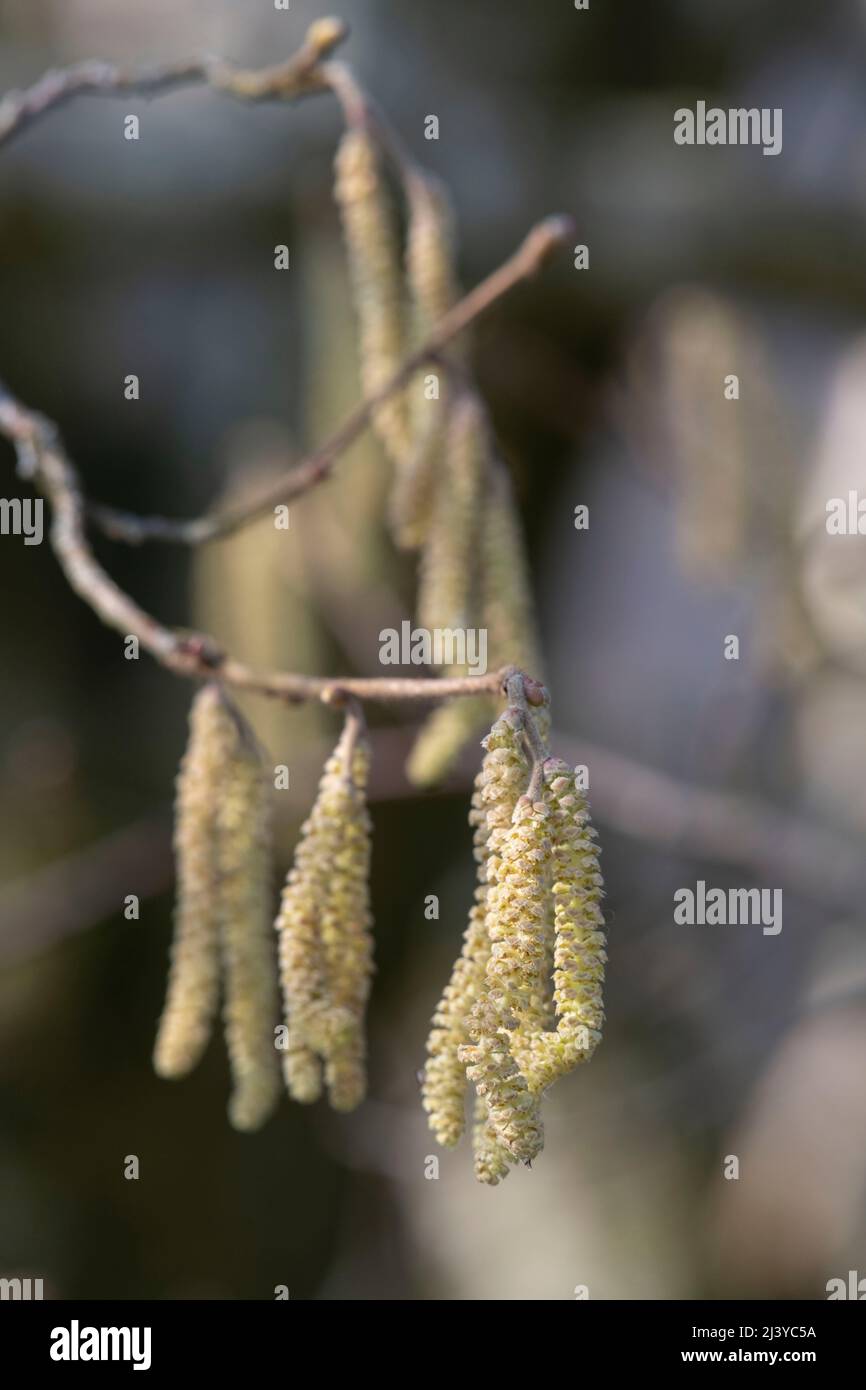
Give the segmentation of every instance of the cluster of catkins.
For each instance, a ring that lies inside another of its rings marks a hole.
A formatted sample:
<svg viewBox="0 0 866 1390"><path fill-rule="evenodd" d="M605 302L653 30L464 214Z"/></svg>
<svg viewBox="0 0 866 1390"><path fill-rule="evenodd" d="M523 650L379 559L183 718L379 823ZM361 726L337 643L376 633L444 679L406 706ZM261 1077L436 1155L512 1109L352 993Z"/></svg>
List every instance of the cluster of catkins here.
<svg viewBox="0 0 866 1390"><path fill-rule="evenodd" d="M539 755L546 710L534 727L532 770L527 754L526 723L536 717L526 709L510 705L484 740L485 756L475 784L471 811L478 882L461 953L435 1014L423 1082L423 1103L437 1141L449 1147L457 1143L464 1129L467 1083L474 1083L476 1093L473 1138L476 1177L487 1184L498 1184L515 1162L530 1163L544 1145L539 1099L552 1082L591 1056L600 1039L603 1020L604 937L598 852L583 790L567 763Z"/></svg>
<svg viewBox="0 0 866 1390"><path fill-rule="evenodd" d="M167 997L155 1044L154 1063L158 1075L177 1079L192 1070L207 1047L222 990L225 1033L233 1082L228 1118L240 1130L257 1130L275 1109L280 1091L280 1054L286 1084L293 1099L308 1102L318 1099L325 1081L333 1107L348 1111L363 1099L365 1084L363 1017L373 968L368 891L370 824L364 796L370 755L356 718L348 718L340 742L326 765L314 806L303 828L276 922L285 1022L278 1022L278 994L274 955L269 785L252 731L217 683L198 692L190 714L190 735L177 782L175 843L178 893Z"/></svg>
<svg viewBox="0 0 866 1390"><path fill-rule="evenodd" d="M429 631L485 630L488 666L492 670L512 663L540 675L525 554L508 472L497 457L485 406L472 386L460 348L451 347L376 410L372 423L394 469L389 522L397 546L419 552L418 624ZM335 191L343 226L359 329L359 354L363 391L373 396L458 299L452 216L447 195L437 180L413 166L403 177L408 206L405 247L401 243L375 134L362 123L347 130L337 150ZM429 716L408 759L407 774L418 786L436 783L447 773L463 746L491 723L496 708L491 697L484 695L445 702ZM448 665L443 674L465 675L465 666Z"/></svg>
<svg viewBox="0 0 866 1390"><path fill-rule="evenodd" d="M156 1042L154 1067L165 1078L185 1075L207 1046L222 990L226 1037L234 1085L228 1115L238 1129L256 1129L278 1102L280 1066L291 1097L311 1103L326 1089L333 1107L349 1111L363 1099L366 1084L363 1020L373 966L368 884L371 830L364 797L370 757L359 715L351 710L301 835L276 921L284 1022L278 1022L278 991L271 931L270 795L255 737L217 682L202 688L192 706L190 739L178 779L176 840L178 903L167 999ZM467 1081L476 1086L475 1165L478 1178L495 1185L515 1161L530 1162L543 1145L539 1097L552 1081L591 1055L601 1035L604 952L597 853L582 790L567 765L546 755L547 708L531 710L523 698L493 723L471 805L479 881L462 952L434 1019L424 1083L424 1104L438 1140L452 1146L462 1133ZM419 552L418 623L429 631L486 633L488 668L512 666L540 674L523 543L507 471L497 458L487 415L459 349L450 347L375 409L372 422L394 468L388 520L397 545ZM364 392L374 396L457 300L451 213L441 185L415 167L402 170L407 209L405 246L401 242L376 139L364 113L357 113L337 151L335 190L343 225L359 329L359 354ZM495 717L494 696L485 693L441 704L422 728L408 763L409 777L422 786L441 779L466 743ZM451 663L446 674L465 675L465 668Z"/></svg>

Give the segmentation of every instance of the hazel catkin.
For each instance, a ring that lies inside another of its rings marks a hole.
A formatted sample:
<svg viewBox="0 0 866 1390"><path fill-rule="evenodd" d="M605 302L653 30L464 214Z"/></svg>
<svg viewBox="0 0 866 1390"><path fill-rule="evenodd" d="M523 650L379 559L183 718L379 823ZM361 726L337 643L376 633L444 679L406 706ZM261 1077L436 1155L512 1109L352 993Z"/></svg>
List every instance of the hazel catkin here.
<svg viewBox="0 0 866 1390"><path fill-rule="evenodd" d="M176 782L174 841L177 878L177 896L167 995L154 1048L154 1069L165 1079L182 1077L195 1067L208 1043L218 1005L220 972L218 925L215 908L217 888L215 821L221 765L221 725L226 715L216 686L204 686L194 697L189 718L189 737Z"/></svg>
<svg viewBox="0 0 866 1390"><path fill-rule="evenodd" d="M467 1080L465 1063L459 1056L460 1047L468 1041L468 1019L483 989L490 947L486 913L488 896L492 886L491 872L498 862L493 852L528 777L528 765L523 747L519 721L509 710L496 722L484 742L485 754L474 788L470 813L478 881L461 952L433 1019L433 1027L427 1044L428 1056L422 1088L422 1100L430 1126L440 1143L449 1147L457 1142L463 1130Z"/></svg>
<svg viewBox="0 0 866 1390"><path fill-rule="evenodd" d="M233 1082L229 1111L231 1123L238 1129L257 1129L271 1113L278 1095L278 1070L274 1048L276 1012L275 969L269 929L271 909L269 795L254 734L217 684L209 684L196 694L190 716L190 737L178 777L175 838L178 878L178 899L167 998L155 1044L154 1065L159 1076L176 1077L186 1074L198 1061L209 1039L222 980L225 994L224 1024Z"/></svg>
<svg viewBox="0 0 866 1390"><path fill-rule="evenodd" d="M365 395L373 395L399 366L404 355L405 339L402 266L390 200L382 173L377 147L368 129L351 127L342 137L335 158L335 195L341 216L358 323L360 368ZM373 414L373 426L397 469L405 466L412 447L406 392L397 392L379 406Z"/></svg>
<svg viewBox="0 0 866 1390"><path fill-rule="evenodd" d="M279 1071L274 1035L277 1013L276 977L272 933L272 897L269 790L258 751L248 727L232 716L232 728L225 731L223 781L216 814L219 882L218 904L224 987L223 1021L233 1083L228 1115L234 1128L256 1130L270 1115L279 1097Z"/></svg>
<svg viewBox="0 0 866 1390"><path fill-rule="evenodd" d="M370 750L352 721L348 720L343 736L326 764L314 806L302 829L293 867L287 879L276 924L287 1032L284 1073L290 1095L301 1101L314 1101L320 1092L322 1064L332 1106L340 1110L351 1110L362 1100L366 1089L364 1015L372 971L371 916L369 902L370 821L365 799Z"/></svg>

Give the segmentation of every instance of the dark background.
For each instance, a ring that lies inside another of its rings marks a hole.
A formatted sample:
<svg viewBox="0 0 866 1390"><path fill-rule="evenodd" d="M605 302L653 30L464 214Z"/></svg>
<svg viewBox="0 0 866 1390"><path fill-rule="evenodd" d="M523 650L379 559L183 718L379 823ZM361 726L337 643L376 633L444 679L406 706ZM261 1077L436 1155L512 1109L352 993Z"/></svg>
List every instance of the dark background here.
<svg viewBox="0 0 866 1390"><path fill-rule="evenodd" d="M474 334L475 365L516 483L529 543L560 753L587 764L604 853L610 944L607 1037L592 1066L558 1084L546 1101L547 1146L539 1162L492 1191L475 1184L465 1140L427 1181L424 1159L435 1150L416 1096L428 1020L457 951L472 887L466 766L450 792L417 797L405 783L406 723L377 732L374 875L378 971L370 1014L371 1097L353 1117L288 1104L257 1137L229 1130L222 1042L186 1082L160 1083L149 1065L171 930L170 802L191 690L147 660L125 662L121 643L67 590L49 548L0 537L0 1274L42 1277L54 1297L272 1298L275 1284L316 1299L567 1299L584 1283L593 1298L824 1297L827 1279L866 1269L866 861L866 563L863 537L827 538L825 500L866 486L866 242L866 6L852 3L598 3L431 0L351 0L346 56L416 155L448 180L458 214L461 278L469 287L501 261L541 215L571 211L591 269L575 272L567 255L496 308ZM352 321L330 181L339 118L330 99L252 109L200 89L157 99L86 98L55 112L0 151L0 375L20 398L57 421L93 497L125 508L187 516L270 473L332 426L358 395ZM384 539L385 467L369 438L346 456L335 483L294 505L288 540L256 528L197 556L167 548L96 547L119 582L169 623L207 628L253 664L314 672L376 672L377 631L412 613L413 570ZM208 50L256 66L288 56L325 6L300 0L278 15L268 0L8 0L0 5L0 85L22 88L49 67L91 57L146 64ZM336 728L326 712L246 706L270 752L293 773L278 806L281 873ZM784 108L784 150L676 147L672 112L697 102ZM696 882L784 889L784 928L675 926L672 893ZM10 448L2 445L0 495L21 496ZM291 246L292 270L273 270L274 244ZM123 116L140 115L141 141L122 139ZM727 373L740 375L740 402L721 399ZM141 400L123 400L126 373L140 375ZM141 920L124 920L123 899L141 895ZM740 661L723 660L726 635L740 635ZM426 114L440 116L439 142L423 140ZM590 505L589 532L573 529L576 504ZM429 893L441 896L440 921L424 919ZM140 1157L139 1181L122 1177L127 1154ZM722 1176L729 1154L740 1157L739 1181Z"/></svg>

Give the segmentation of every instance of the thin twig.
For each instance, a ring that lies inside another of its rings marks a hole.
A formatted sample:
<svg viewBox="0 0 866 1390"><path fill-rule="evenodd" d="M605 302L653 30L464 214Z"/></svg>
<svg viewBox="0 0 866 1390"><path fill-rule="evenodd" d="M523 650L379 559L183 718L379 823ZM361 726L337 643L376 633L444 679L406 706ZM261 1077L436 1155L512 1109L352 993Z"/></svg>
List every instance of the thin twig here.
<svg viewBox="0 0 866 1390"><path fill-rule="evenodd" d="M191 520L174 520L162 517L141 517L96 504L88 507L89 515L110 538L133 544L153 540L194 545L229 535L256 518L306 493L329 475L335 463L367 427L378 406L409 382L416 372L505 294L537 272L550 255L571 238L572 224L567 216L552 216L535 225L512 256L453 307L432 328L425 342L412 352L375 393L359 402L330 437L251 502Z"/></svg>
<svg viewBox="0 0 866 1390"><path fill-rule="evenodd" d="M22 406L0 383L0 433L12 442L18 454L20 471L47 497L52 507L51 546L71 587L107 626L127 637L137 637L141 646L173 673L190 678L212 678L215 674L227 685L294 701L328 698L338 689L368 701L437 701L449 697L499 691L504 672L457 678L331 678L279 672L258 672L224 654L216 642L207 635L179 632L168 628L144 610L118 586L93 555L85 530L86 505L76 470L66 454L53 423Z"/></svg>
<svg viewBox="0 0 866 1390"><path fill-rule="evenodd" d="M194 544L229 534L273 507L309 490L329 474L335 461L363 431L376 409L503 294L538 270L552 251L572 235L572 223L567 217L551 217L536 226L510 259L466 296L435 324L427 339L370 398L361 401L328 440L252 503L185 522L159 517L143 518L88 503L76 470L53 423L22 404L0 382L0 430L16 448L19 473L47 496L52 508L51 545L70 585L108 627L132 638L174 674L195 678L218 676L225 684L294 701L333 697L335 690L364 701L442 700L449 697L499 691L506 672L463 678L329 678L279 672L257 672L230 657L208 635L174 632L144 610L116 584L95 557L87 539L86 522L91 516L112 538L135 542L153 538ZM210 57L137 72L98 62L49 73L27 91L9 94L0 104L0 143L56 107L82 93L136 92L149 96L172 87L204 83L245 100L290 99L315 91L335 91L348 119L365 119L372 108L345 68L322 62L347 34L340 20L324 19L313 23L300 50L284 64L260 70L242 70ZM389 148L409 184L415 176L398 143L388 136Z"/></svg>
<svg viewBox="0 0 866 1390"><path fill-rule="evenodd" d="M322 19L311 26L300 49L283 63L257 70L240 69L220 58L205 56L137 70L94 60L47 72L27 90L9 92L0 103L0 143L6 142L52 110L81 95L136 95L150 98L172 89L204 85L246 101L286 100L329 90L316 73L317 64L348 36L348 27L339 19Z"/></svg>

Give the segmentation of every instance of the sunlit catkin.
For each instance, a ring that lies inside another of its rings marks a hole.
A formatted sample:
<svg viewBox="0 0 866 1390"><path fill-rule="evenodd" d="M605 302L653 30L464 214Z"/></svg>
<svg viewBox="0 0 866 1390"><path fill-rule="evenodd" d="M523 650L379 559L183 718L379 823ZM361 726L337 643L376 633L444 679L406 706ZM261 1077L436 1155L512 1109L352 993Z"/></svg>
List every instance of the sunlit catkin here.
<svg viewBox="0 0 866 1390"><path fill-rule="evenodd" d="M399 367L405 349L403 291L403 272L390 200L383 176L376 144L366 129L352 128L342 136L335 158L335 195L340 210L358 321L360 368L365 395L372 395ZM412 442L406 393L395 393L374 412L373 424L388 454L400 469L411 455Z"/></svg>
<svg viewBox="0 0 866 1390"><path fill-rule="evenodd" d="M483 994L473 1009L467 1029L473 1044L461 1048L459 1055L467 1064L467 1075L487 1102L490 1118L497 1135L514 1158L527 1163L542 1149L543 1137L539 1106L512 1053L511 1036L544 990L545 948L551 853L548 806L525 795L517 801L510 828L503 834L495 868L496 880L486 900L490 950Z"/></svg>
<svg viewBox="0 0 866 1390"><path fill-rule="evenodd" d="M326 764L313 809L302 829L294 865L286 882L277 923L281 976L288 1035L283 1071L291 1095L302 1102L317 1099L321 1085L319 1065L323 1061L331 1104L338 1110L352 1110L363 1098L366 1087L364 1017L372 970L372 945L369 897L370 823L364 794L369 763L369 750L354 721L348 719L342 738Z"/></svg>
<svg viewBox="0 0 866 1390"><path fill-rule="evenodd" d="M177 871L177 901L167 996L155 1043L154 1068L161 1077L174 1078L187 1074L197 1064L209 1040L218 1004L220 967L216 893L217 882L215 824L221 769L221 726L226 716L217 688L208 685L198 692L190 710L189 739L177 779L174 840Z"/></svg>
<svg viewBox="0 0 866 1390"><path fill-rule="evenodd" d="M474 788L470 812L475 857L478 865L478 881L461 952L433 1019L433 1027L427 1045L428 1057L421 1096L430 1126L440 1143L449 1147L457 1143L465 1123L466 1065L458 1051L468 1040L468 1018L484 987L489 950L486 905L498 861L496 850L528 778L528 766L522 740L520 719L511 709L497 720L484 742L485 754Z"/></svg>
<svg viewBox="0 0 866 1390"><path fill-rule="evenodd" d="M584 792L577 784L574 771L559 759L548 759L544 766L545 794L551 809L553 850L552 864L555 943L554 952L554 997L556 1013L556 1029L525 1037L525 1069L532 1091L540 1091L578 1064L589 1059L600 1041L604 1017L602 992L606 959L604 925L601 904L603 884L598 861L598 852Z"/></svg>
<svg viewBox="0 0 866 1390"><path fill-rule="evenodd" d="M491 1121L486 1100L480 1095L476 1095L475 1102L473 1130L473 1151L475 1176L480 1181L492 1186L497 1184L506 1177L513 1159L499 1138Z"/></svg>
<svg viewBox="0 0 866 1390"><path fill-rule="evenodd" d="M222 785L216 811L219 921L225 995L223 1013L227 1048L234 1081L229 1107L230 1123L239 1130L255 1130L270 1116L280 1094L279 1068L275 1047L277 1008L276 974L273 949L270 820L270 790L253 734L237 713L231 711L222 729L223 757Z"/></svg>

